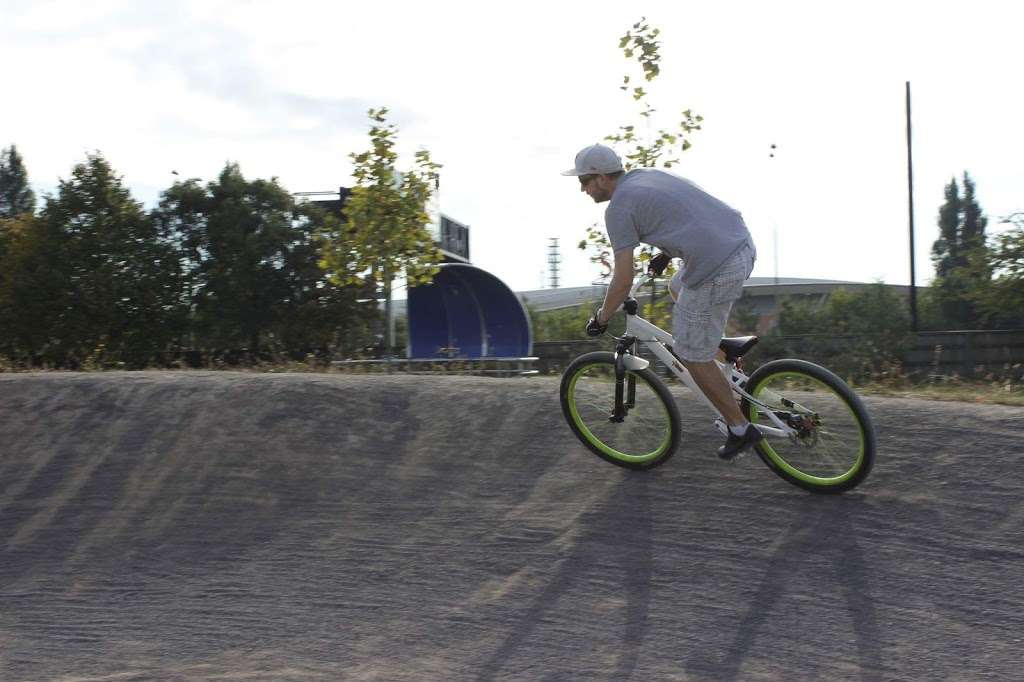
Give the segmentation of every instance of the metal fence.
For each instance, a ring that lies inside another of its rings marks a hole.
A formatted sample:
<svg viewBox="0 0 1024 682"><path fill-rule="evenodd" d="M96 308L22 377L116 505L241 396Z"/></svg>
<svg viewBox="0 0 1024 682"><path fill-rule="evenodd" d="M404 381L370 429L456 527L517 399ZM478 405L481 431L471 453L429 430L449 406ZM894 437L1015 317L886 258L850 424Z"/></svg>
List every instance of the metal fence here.
<svg viewBox="0 0 1024 682"><path fill-rule="evenodd" d="M1024 363L1024 330L1008 330L1004 331L950 331L917 333L905 356L905 364L909 369L942 375L957 374L964 376L972 376L1005 370L1019 369Z"/></svg>
<svg viewBox="0 0 1024 682"><path fill-rule="evenodd" d="M894 349L894 354L900 357L903 370L907 375L982 377L989 374L1022 376L1024 372L1024 330L994 331L933 331L911 334L905 347ZM607 340L534 342L534 353L537 357L536 368L541 374L560 372L576 356L592 350L611 350L613 345ZM865 340L855 336L814 335L781 337L786 347L793 353L814 361L813 353L822 348L822 341L827 339L834 352L841 352L843 347L854 347Z"/></svg>
<svg viewBox="0 0 1024 682"><path fill-rule="evenodd" d="M452 358L412 359L396 357L389 359L370 359L335 361L331 363L334 368L344 371L367 373L379 372L383 373L426 374L447 374L508 377L533 375L539 372L533 365L538 361L538 357L474 358Z"/></svg>

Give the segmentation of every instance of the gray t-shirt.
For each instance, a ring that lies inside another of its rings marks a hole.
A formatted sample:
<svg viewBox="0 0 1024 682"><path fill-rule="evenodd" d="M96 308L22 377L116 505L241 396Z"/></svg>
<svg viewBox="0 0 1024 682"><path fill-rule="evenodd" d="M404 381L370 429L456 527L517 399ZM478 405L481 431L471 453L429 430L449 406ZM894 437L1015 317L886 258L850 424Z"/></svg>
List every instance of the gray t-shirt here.
<svg viewBox="0 0 1024 682"><path fill-rule="evenodd" d="M689 288L697 287L716 272L727 259L750 239L750 234L739 212L712 196L690 181L667 171L645 168L630 171L621 177L605 213L606 228L613 251L633 249L642 242L656 247L673 257L682 258L685 266L681 284Z"/></svg>

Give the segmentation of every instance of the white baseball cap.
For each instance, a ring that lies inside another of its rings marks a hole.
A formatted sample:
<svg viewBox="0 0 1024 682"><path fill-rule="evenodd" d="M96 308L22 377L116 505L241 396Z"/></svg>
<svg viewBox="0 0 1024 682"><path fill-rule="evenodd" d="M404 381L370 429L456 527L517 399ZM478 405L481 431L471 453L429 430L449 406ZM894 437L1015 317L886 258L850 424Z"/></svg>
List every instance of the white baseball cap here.
<svg viewBox="0 0 1024 682"><path fill-rule="evenodd" d="M578 176L594 174L610 174L624 170L620 157L609 147L599 144L594 144L581 150L575 157L575 167L563 172L562 175L569 176Z"/></svg>

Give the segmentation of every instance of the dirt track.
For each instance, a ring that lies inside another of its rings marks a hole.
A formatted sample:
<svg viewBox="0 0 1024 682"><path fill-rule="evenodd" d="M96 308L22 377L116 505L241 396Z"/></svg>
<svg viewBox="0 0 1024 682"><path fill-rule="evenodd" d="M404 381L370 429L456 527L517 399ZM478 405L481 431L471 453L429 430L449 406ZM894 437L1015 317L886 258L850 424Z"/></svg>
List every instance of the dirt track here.
<svg viewBox="0 0 1024 682"><path fill-rule="evenodd" d="M859 490L837 498L812 496L777 479L754 455L726 465L712 454L718 440L702 407L683 402L687 438L675 459L647 474L622 471L587 453L560 419L556 380L202 373L0 375L0 680L264 679L427 680L1019 679L1024 662L1023 409L890 399L868 400L880 435L875 472Z"/></svg>

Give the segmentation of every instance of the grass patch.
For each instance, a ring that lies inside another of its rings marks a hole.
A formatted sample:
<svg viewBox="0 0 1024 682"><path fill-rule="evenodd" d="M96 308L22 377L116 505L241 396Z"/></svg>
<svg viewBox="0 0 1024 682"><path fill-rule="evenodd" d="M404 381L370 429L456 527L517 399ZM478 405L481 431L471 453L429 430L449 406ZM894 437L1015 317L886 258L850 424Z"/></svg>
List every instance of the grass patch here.
<svg viewBox="0 0 1024 682"><path fill-rule="evenodd" d="M944 401L951 401L1024 407L1024 385L1011 383L986 382L947 378L946 380L930 383L899 385L871 382L856 386L855 390L862 395L870 395L911 398Z"/></svg>

